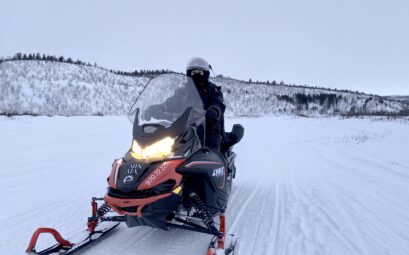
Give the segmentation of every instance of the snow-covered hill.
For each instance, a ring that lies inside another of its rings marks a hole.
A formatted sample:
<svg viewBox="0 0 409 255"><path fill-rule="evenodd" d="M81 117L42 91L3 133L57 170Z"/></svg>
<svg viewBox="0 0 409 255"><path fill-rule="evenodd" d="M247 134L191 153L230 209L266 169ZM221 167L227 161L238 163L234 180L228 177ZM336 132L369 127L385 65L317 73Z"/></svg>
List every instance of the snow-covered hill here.
<svg viewBox="0 0 409 255"><path fill-rule="evenodd" d="M7 61L0 64L0 78L1 82L0 93L0 112L4 113L19 114L60 115L97 115L101 114L108 115L124 114L135 97L139 93L143 86L148 80L147 78L136 78L112 74L111 72L94 67L55 62L37 61Z"/></svg>
<svg viewBox="0 0 409 255"><path fill-rule="evenodd" d="M393 100L405 103L408 105L409 105L409 96L388 96L384 97L390 100Z"/></svg>
<svg viewBox="0 0 409 255"><path fill-rule="evenodd" d="M5 61L0 63L0 114L7 115L33 114L44 115L124 115L131 104L149 78L119 75L98 67L46 61L31 60L29 61ZM398 113L408 108L406 104L396 101L388 100L378 96L322 89L260 83L251 83L228 78L215 78L214 82L223 87L227 109L227 115L236 116L287 114L299 114L311 116L324 115L386 113Z"/></svg>
<svg viewBox="0 0 409 255"><path fill-rule="evenodd" d="M230 129L232 124L239 122L247 129L243 141L234 147L237 154L237 173L226 214L228 231L239 238L238 254L271 255L386 255L407 255L409 251L409 159L407 152L409 141L409 123L402 121L375 121L367 119L307 118L279 117L251 119L227 119L226 124ZM130 146L132 127L126 117L108 116L104 117L37 117L0 118L0 163L0 191L3 208L0 217L0 254L5 255L23 254L34 230L39 226L56 228L67 238L86 228L87 218L90 214L90 197L101 196L106 192L106 181L113 159L121 156ZM80 254L95 255L109 254L132 255L144 254L155 255L204 255L210 238L209 235L178 230L164 231L143 227L129 229L122 224L113 234L85 250ZM53 241L51 235L44 235L39 239L43 247Z"/></svg>

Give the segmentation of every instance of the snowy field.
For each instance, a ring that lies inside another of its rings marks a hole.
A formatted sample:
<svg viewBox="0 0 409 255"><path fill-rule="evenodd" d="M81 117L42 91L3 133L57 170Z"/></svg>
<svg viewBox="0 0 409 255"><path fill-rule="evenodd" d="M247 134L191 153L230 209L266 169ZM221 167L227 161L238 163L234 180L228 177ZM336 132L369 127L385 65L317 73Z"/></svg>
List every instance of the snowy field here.
<svg viewBox="0 0 409 255"><path fill-rule="evenodd" d="M288 117L273 117L261 119L239 119L226 121L229 128L237 121L247 128L243 142L236 146L238 170L227 214L229 232L236 234L240 238L239 254L272 254L276 255L317 254L409 254L409 123L402 121L379 121L356 119L312 119ZM90 213L90 197L103 195L106 188L106 181L113 159L120 157L131 144L131 125L125 117L21 117L12 119L0 117L0 193L2 208L0 215L0 254L5 255L23 254L32 233L39 226L57 228L66 238L85 228L86 220ZM155 255L172 254L205 254L210 236L178 230L165 232L144 227L128 229L121 225L117 230L101 242L84 250L81 254L88 255L108 254L112 255L149 254ZM43 235L42 244L49 242L52 238Z"/></svg>

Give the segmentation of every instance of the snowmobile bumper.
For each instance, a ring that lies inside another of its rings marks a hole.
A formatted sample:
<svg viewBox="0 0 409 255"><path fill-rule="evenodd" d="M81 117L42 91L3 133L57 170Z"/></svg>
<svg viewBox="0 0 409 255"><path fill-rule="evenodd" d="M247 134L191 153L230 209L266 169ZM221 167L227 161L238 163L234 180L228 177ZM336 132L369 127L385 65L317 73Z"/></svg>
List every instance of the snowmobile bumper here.
<svg viewBox="0 0 409 255"><path fill-rule="evenodd" d="M167 217L174 211L177 210L181 198L179 195L172 192L173 193L166 193L146 198L120 198L112 196L108 193L105 195L104 200L114 211L120 215L124 215L125 221L128 227L144 226L148 226L165 230L169 230L166 221Z"/></svg>
<svg viewBox="0 0 409 255"><path fill-rule="evenodd" d="M163 213L171 211L177 208L180 198L181 197L173 193L165 193L160 195L144 198L119 198L111 196L107 193L104 197L105 202L116 212L121 215L136 216L140 218L146 214L162 212Z"/></svg>

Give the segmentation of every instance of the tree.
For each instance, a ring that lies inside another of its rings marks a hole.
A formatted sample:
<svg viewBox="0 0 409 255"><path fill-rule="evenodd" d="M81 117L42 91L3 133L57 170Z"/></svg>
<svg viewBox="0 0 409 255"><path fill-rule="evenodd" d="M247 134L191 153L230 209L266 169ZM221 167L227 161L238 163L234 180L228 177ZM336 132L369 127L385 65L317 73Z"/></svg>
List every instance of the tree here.
<svg viewBox="0 0 409 255"><path fill-rule="evenodd" d="M55 56L48 56L48 60L51 61L57 61L57 57Z"/></svg>
<svg viewBox="0 0 409 255"><path fill-rule="evenodd" d="M18 52L13 58L13 60L22 60L23 57L21 52Z"/></svg>

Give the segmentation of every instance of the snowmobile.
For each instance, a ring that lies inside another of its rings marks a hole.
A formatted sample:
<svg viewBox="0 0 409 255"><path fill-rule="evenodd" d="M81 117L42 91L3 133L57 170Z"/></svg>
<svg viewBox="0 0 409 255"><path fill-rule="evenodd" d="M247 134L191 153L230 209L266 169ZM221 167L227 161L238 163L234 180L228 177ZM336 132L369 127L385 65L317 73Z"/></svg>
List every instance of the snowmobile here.
<svg viewBox="0 0 409 255"><path fill-rule="evenodd" d="M26 252L30 254L72 254L108 233L122 222L129 227L147 226L162 230L181 229L204 233L212 236L207 253L208 255L233 254L236 243L234 236L227 233L225 212L232 186L232 181L236 173L235 160L236 154L232 151L233 145L241 140L244 130L241 125L235 124L231 132L226 134L220 151L206 146L205 131L205 110L200 96L191 78L181 74L172 74L157 75L147 83L131 107L128 116L133 123L132 140L130 148L123 157L114 161L111 171L107 180L108 184L107 192L103 198L91 198L92 216L88 218L87 229L74 241L64 239L56 230L48 228L39 228L33 235ZM43 233L51 233L58 243L39 252L35 248L38 237Z"/></svg>

